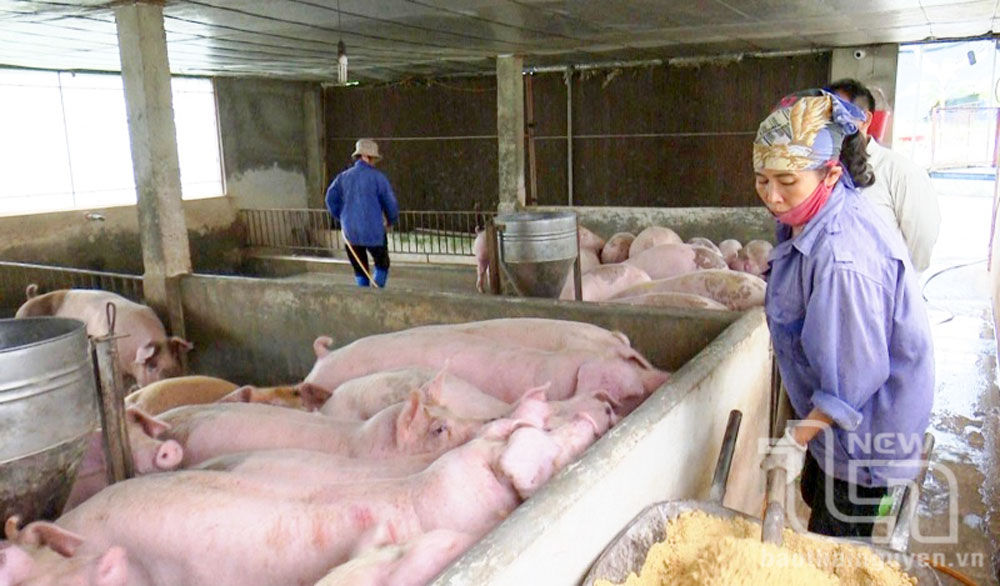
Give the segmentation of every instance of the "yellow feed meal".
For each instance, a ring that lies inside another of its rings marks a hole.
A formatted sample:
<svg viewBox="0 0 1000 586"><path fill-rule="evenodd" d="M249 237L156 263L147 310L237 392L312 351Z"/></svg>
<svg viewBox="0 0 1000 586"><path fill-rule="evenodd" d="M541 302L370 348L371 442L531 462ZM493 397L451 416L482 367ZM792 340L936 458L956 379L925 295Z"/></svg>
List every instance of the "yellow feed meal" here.
<svg viewBox="0 0 1000 586"><path fill-rule="evenodd" d="M669 523L666 540L653 545L649 551L639 577L632 572L622 585L615 585L606 580L598 580L596 586L753 586L773 584L784 586L912 586L918 582L903 572L897 564L885 562L870 550L857 546L821 541L786 529L783 535L784 547L761 543L761 526L740 518L724 519L695 511L683 515Z"/></svg>

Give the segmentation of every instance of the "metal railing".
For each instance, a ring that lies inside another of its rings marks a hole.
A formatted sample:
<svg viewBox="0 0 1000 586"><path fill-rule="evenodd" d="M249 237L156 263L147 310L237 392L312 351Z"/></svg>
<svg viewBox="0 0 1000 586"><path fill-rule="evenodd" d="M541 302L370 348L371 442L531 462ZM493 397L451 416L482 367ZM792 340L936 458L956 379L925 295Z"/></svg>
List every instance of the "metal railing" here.
<svg viewBox="0 0 1000 586"><path fill-rule="evenodd" d="M1000 150L997 145L1000 140L1000 109L993 107L946 107L933 109L931 113L931 170L937 170L970 167L995 167L1000 161Z"/></svg>
<svg viewBox="0 0 1000 586"><path fill-rule="evenodd" d="M128 274L86 270L55 266L5 261L0 261L0 298L7 313L11 314L26 300L25 291L29 284L36 284L40 293L69 288L100 289L112 292L139 303L143 303L143 282L141 276Z"/></svg>
<svg viewBox="0 0 1000 586"><path fill-rule="evenodd" d="M239 216L245 227L245 246L278 249L301 254L318 253L327 254L344 250L344 241L339 224L326 210L314 209L245 209L239 211ZM477 227L483 226L487 220L495 216L495 212L467 211L401 211L398 224L387 236L389 252L397 254L448 256L472 256Z"/></svg>

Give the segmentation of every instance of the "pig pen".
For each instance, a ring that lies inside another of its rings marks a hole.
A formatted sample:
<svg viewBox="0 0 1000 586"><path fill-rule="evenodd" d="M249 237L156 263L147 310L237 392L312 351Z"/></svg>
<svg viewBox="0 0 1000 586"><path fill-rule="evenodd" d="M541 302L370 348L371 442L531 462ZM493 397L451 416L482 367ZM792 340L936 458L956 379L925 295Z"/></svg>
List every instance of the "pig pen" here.
<svg viewBox="0 0 1000 586"><path fill-rule="evenodd" d="M769 338L762 310L742 313L570 303L539 299L501 299L485 296L398 290L359 290L351 286L198 275L183 278L181 286L187 333L197 349L191 355L191 372L222 377L239 383L278 384L301 379L313 364L312 341L319 335L330 335L338 347L361 337L433 323L450 323L506 317L543 317L587 322L626 333L636 348L658 366L675 372L670 380L587 451L442 574L434 585L578 584L602 549L641 508L658 500L706 497L729 410L740 409L744 416L725 505L751 514L759 513L764 484L759 471L758 439L768 436L771 417L771 363Z"/></svg>
<svg viewBox="0 0 1000 586"><path fill-rule="evenodd" d="M353 274L336 232L317 243L297 237L294 226L328 222L324 210L247 210L239 212L240 221L245 223L245 258L241 267L241 275L282 279L290 281L335 282L353 282ZM606 239L618 232L638 233L648 226L657 225L672 228L685 240L699 235L717 242L733 237L743 243L756 239L774 241L774 219L763 206L727 208L714 207L671 208L539 206L528 208L529 211L573 211L578 214L580 223ZM393 267L390 273L390 287L462 293L475 292L475 260L469 240L459 247L448 241L442 241L418 253L416 248L396 242L390 249ZM476 212L402 212L412 225L440 226L449 225L448 218L454 215L453 228L469 231L475 224ZM503 289L513 295L509 282Z"/></svg>
<svg viewBox="0 0 1000 586"><path fill-rule="evenodd" d="M575 211L581 224L607 239L617 232L629 232L637 234L647 227L655 225L671 228L684 240L696 237L705 237L717 243L733 237L743 243L757 239L773 242L775 237L775 221L764 205L750 207L692 207L686 208L632 207L546 206L532 207L532 211Z"/></svg>

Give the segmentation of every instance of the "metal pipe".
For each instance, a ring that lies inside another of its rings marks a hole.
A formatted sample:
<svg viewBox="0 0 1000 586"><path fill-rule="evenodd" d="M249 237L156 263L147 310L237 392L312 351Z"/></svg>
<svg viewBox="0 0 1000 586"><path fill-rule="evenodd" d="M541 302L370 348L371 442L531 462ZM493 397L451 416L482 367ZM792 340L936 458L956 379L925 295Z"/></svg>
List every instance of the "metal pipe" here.
<svg viewBox="0 0 1000 586"><path fill-rule="evenodd" d="M126 427L126 416L124 402L124 386L121 373L118 368L117 337L113 334L116 317L116 306L110 302L106 305L106 315L109 327L107 335L92 339L92 346L99 399L98 404L102 428L103 445L107 464L107 481L113 483L128 479L134 476L133 462Z"/></svg>
<svg viewBox="0 0 1000 586"><path fill-rule="evenodd" d="M573 68L566 68L564 75L564 79L566 86L567 99L566 106L566 130L567 152L567 205L574 206L574 191L573 186L574 182L573 173L573 137L572 114L572 86Z"/></svg>
<svg viewBox="0 0 1000 586"><path fill-rule="evenodd" d="M500 273L499 246L497 227L493 220L489 219L485 224L487 253L489 261L488 274L488 281L490 294L497 295L501 293Z"/></svg>
<svg viewBox="0 0 1000 586"><path fill-rule="evenodd" d="M912 522L916 514L916 509L920 498L921 490L927 475L930 455L933 450L935 439L931 433L925 433L921 456L921 468L913 482L904 489L894 525L889 535L888 546L892 550L905 553L908 549Z"/></svg>
<svg viewBox="0 0 1000 586"><path fill-rule="evenodd" d="M576 241L577 247L573 273L574 285L574 297L576 301L583 301L582 294L582 272L580 256L580 233L579 218L577 215L577 236Z"/></svg>

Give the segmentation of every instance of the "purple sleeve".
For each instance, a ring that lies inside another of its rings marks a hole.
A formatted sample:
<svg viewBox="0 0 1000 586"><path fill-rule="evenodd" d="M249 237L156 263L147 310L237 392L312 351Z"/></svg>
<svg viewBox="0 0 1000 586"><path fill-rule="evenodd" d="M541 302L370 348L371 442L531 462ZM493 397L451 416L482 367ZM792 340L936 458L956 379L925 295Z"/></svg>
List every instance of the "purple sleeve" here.
<svg viewBox="0 0 1000 586"><path fill-rule="evenodd" d="M820 271L821 279L815 286L808 302L801 338L805 355L820 384L811 397L813 406L831 417L838 426L848 431L856 429L862 421L861 407L886 383L890 372L888 338L888 325L891 321L885 313L892 309L891 295L882 284L853 270L835 266L830 271Z"/></svg>

